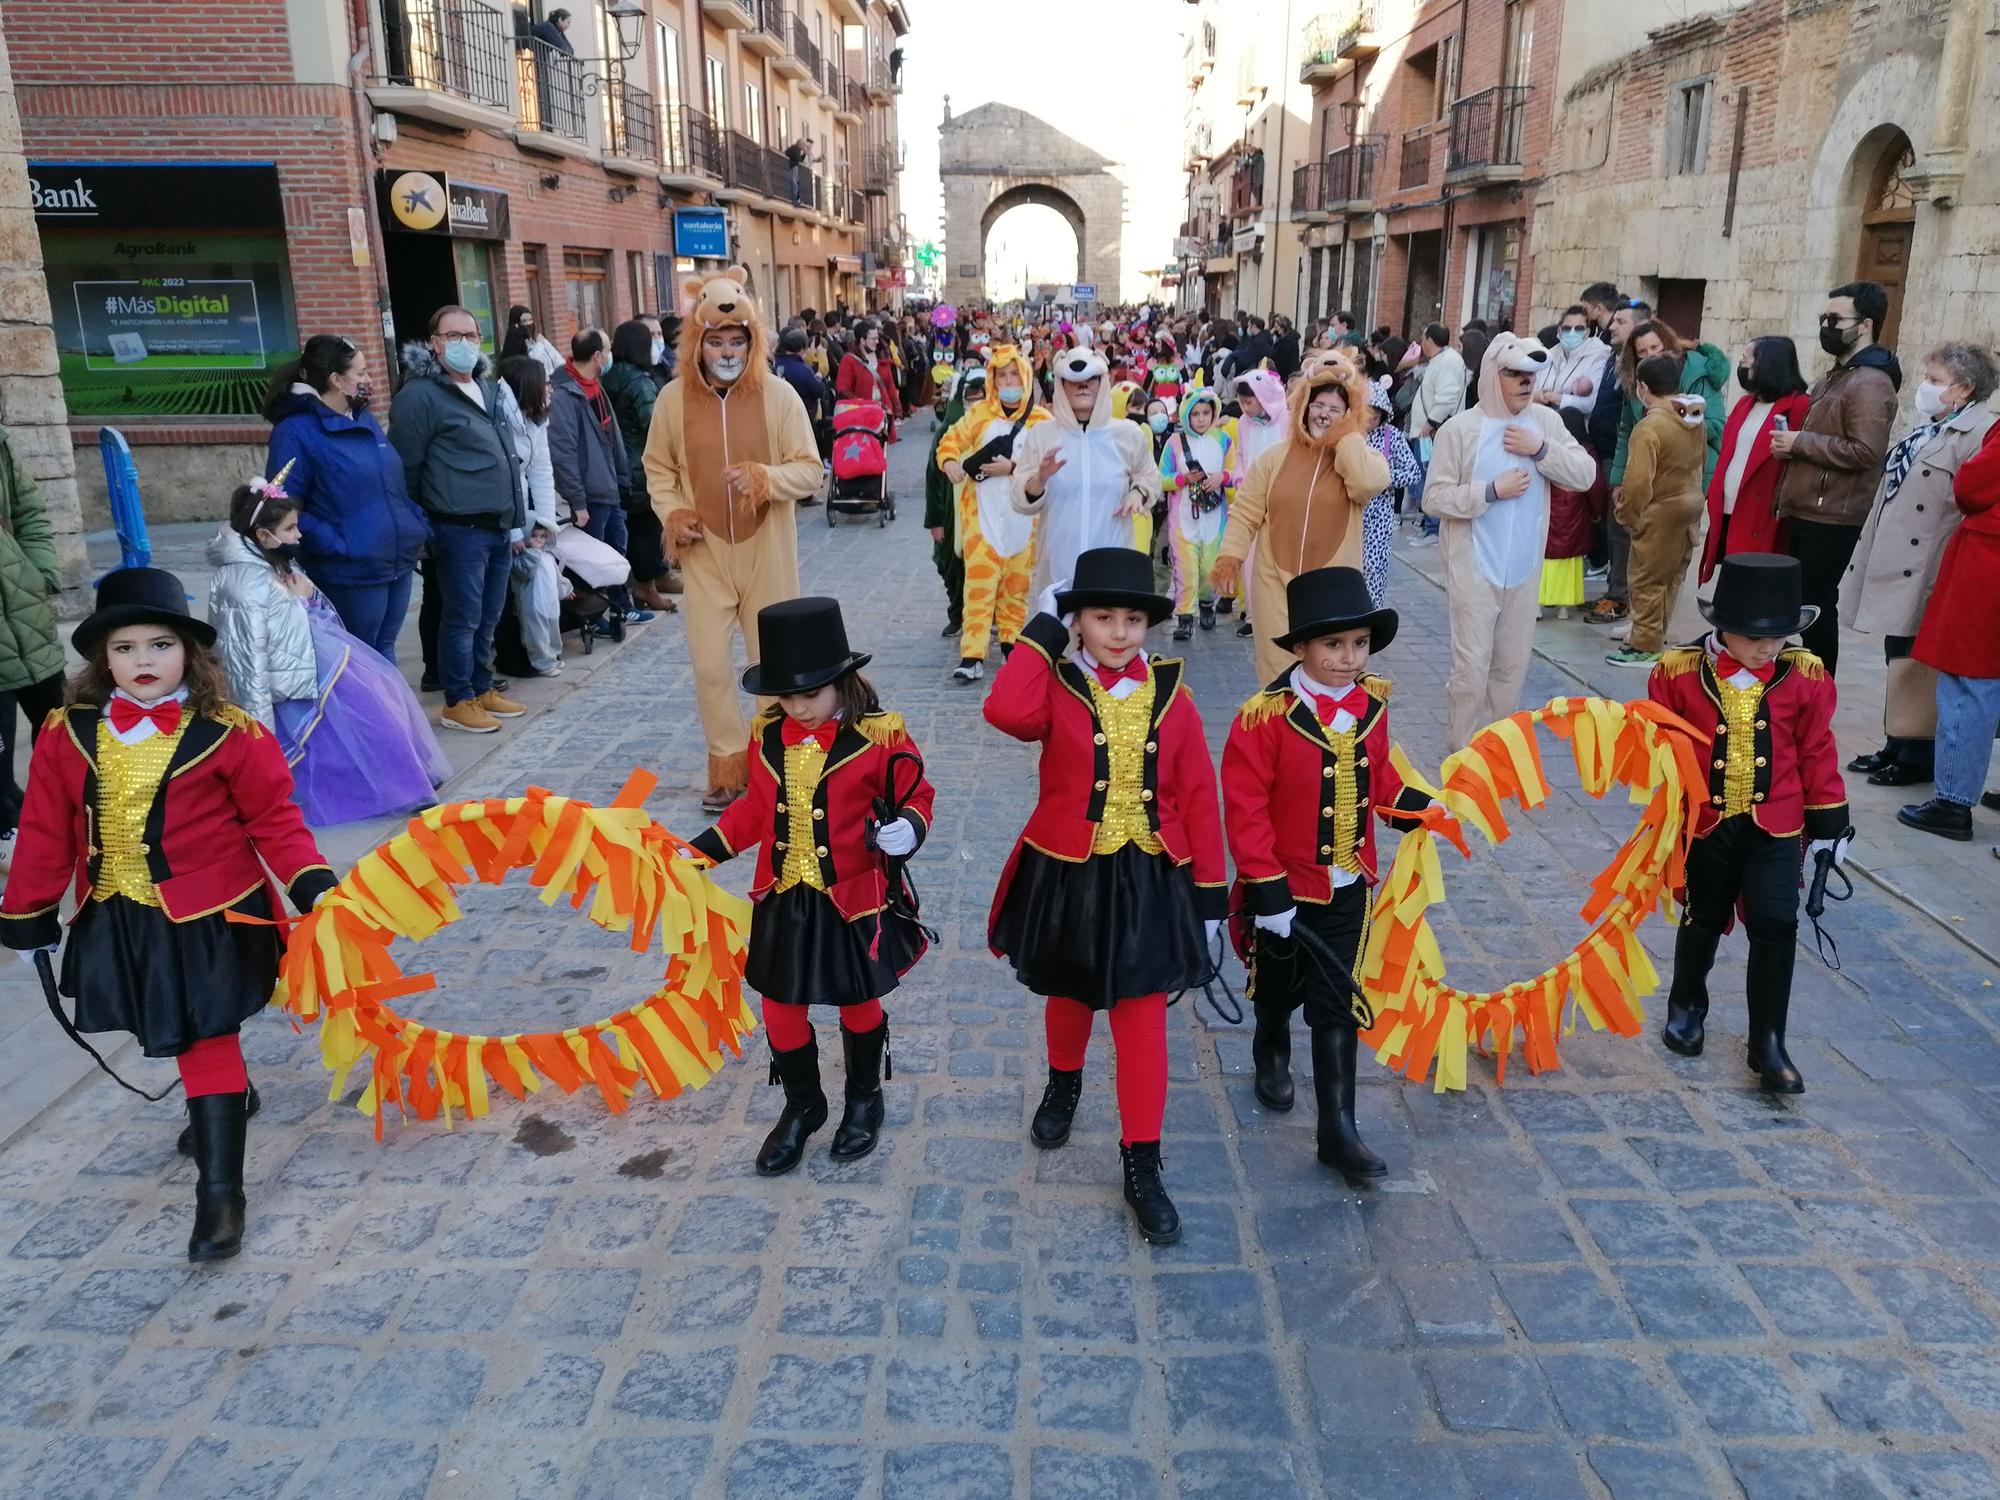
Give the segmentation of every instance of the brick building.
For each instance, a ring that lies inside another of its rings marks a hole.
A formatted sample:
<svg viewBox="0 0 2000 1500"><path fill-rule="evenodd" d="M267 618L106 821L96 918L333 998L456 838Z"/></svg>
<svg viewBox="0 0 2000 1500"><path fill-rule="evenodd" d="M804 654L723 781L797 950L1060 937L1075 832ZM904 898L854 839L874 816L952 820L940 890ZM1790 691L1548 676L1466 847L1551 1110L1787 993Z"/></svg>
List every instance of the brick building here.
<svg viewBox="0 0 2000 1500"><path fill-rule="evenodd" d="M1755 334L1794 336L1810 369L1820 363L1813 325L1829 287L1853 279L1879 280L1891 289L1886 341L1901 345L1906 361L1947 337L1993 341L1992 294L2000 285L2000 186L1975 163L2000 148L2000 126L1977 104L2000 91L2000 58L1983 7L1943 0L1695 1L1683 19L1662 27L1659 16L1578 7L1564 38L1560 161L1534 217L1538 316L1546 317L1591 280L1607 279L1650 300L1677 331L1735 350Z"/></svg>
<svg viewBox="0 0 2000 1500"><path fill-rule="evenodd" d="M1310 19L1300 35L1299 77L1313 88L1307 146L1286 187L1293 217L1304 224L1303 317L1350 309L1365 328L1384 324L1411 337L1433 319L1455 329L1474 316L1494 327L1528 327L1532 221L1550 143L1564 0L1351 0Z"/></svg>
<svg viewBox="0 0 2000 1500"><path fill-rule="evenodd" d="M265 429L255 415L269 371L315 331L351 336L379 373L442 302L464 302L496 338L511 303L529 304L560 346L574 329L678 305L678 280L702 265L746 264L769 313L895 302L904 273L893 55L909 25L903 0L569 0L567 31L553 26L554 0L232 0L52 0L8 13L16 85L76 445L94 449L99 423L115 422L136 449L152 516L212 516L232 483L261 464ZM79 452L86 511L103 505L97 455ZM809 159L794 175L782 148L803 139Z"/></svg>

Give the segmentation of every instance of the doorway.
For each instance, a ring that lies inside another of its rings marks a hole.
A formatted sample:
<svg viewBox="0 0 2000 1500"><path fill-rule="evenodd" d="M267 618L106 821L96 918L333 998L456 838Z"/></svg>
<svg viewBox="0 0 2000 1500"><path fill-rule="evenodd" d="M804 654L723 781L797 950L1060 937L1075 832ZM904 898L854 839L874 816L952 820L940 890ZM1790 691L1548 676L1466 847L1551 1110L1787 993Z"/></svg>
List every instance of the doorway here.
<svg viewBox="0 0 2000 1500"><path fill-rule="evenodd" d="M1915 163L1910 141L1896 130L1880 148L1863 202L1862 225L1856 267L1856 279L1879 282L1888 293L1888 311L1883 328L1877 331L1877 341L1893 347L1899 327L1915 224L1915 194L1907 175Z"/></svg>
<svg viewBox="0 0 2000 1500"><path fill-rule="evenodd" d="M1657 316L1666 322L1684 342L1698 341L1701 333L1706 284L1705 280L1680 278L1660 278L1654 300Z"/></svg>
<svg viewBox="0 0 2000 1500"><path fill-rule="evenodd" d="M1426 325L1443 319L1443 231L1421 231L1407 236L1407 272L1401 331L1405 337L1412 337Z"/></svg>
<svg viewBox="0 0 2000 1500"><path fill-rule="evenodd" d="M385 234L384 257L397 346L428 339L430 319L436 309L460 301L453 241L444 235Z"/></svg>

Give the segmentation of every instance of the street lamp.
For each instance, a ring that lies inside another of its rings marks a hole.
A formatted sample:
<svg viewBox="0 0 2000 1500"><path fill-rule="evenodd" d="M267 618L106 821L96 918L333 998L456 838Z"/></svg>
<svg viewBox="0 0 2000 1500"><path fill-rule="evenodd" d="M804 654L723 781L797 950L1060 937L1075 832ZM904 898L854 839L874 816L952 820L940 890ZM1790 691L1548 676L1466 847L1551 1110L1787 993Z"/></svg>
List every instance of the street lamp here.
<svg viewBox="0 0 2000 1500"><path fill-rule="evenodd" d="M606 8L606 14L618 25L620 60L626 62L633 60L640 51L643 35L643 25L647 15L646 7L635 0L616 0Z"/></svg>

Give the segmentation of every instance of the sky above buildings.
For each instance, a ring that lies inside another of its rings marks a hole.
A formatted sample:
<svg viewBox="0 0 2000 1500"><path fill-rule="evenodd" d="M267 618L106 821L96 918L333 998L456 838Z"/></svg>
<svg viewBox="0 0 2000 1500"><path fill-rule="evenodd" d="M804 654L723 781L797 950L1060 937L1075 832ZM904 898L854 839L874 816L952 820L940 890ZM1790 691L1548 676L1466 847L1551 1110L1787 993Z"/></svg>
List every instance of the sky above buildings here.
<svg viewBox="0 0 2000 1500"><path fill-rule="evenodd" d="M1181 71L1184 24L1190 8L1180 0L1009 0L1003 4L968 4L961 0L910 0L912 31L905 40L905 89L897 104L907 154L901 197L911 239L943 241L938 128L948 94L954 116L990 102L1006 103L1039 117L1114 162L1127 190L1122 262L1126 281L1121 295L1102 288L1099 295L1135 298L1158 286L1137 273L1167 265L1184 208L1185 176L1180 159L1186 87ZM990 288L998 298L1017 294L1023 268L1036 278L1067 282L1075 277L1075 236L1055 211L1024 206L997 221L988 250L1005 243L1007 281Z"/></svg>

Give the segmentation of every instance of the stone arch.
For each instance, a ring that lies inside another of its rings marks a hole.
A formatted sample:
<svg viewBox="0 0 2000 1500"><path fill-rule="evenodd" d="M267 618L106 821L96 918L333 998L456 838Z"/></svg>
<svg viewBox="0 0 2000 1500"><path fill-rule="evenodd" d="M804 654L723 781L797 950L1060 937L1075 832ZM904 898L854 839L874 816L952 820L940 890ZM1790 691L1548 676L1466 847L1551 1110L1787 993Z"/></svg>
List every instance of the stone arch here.
<svg viewBox="0 0 2000 1500"><path fill-rule="evenodd" d="M1032 203L1053 208L1069 222L1077 237L1078 263L1075 280L1096 284L1101 302L1119 301L1125 190L1110 162L1041 120L1009 105L987 104L956 117L947 114L941 127L940 168L945 204L946 273L944 299L957 305L985 299L985 247L992 225L1010 208Z"/></svg>

